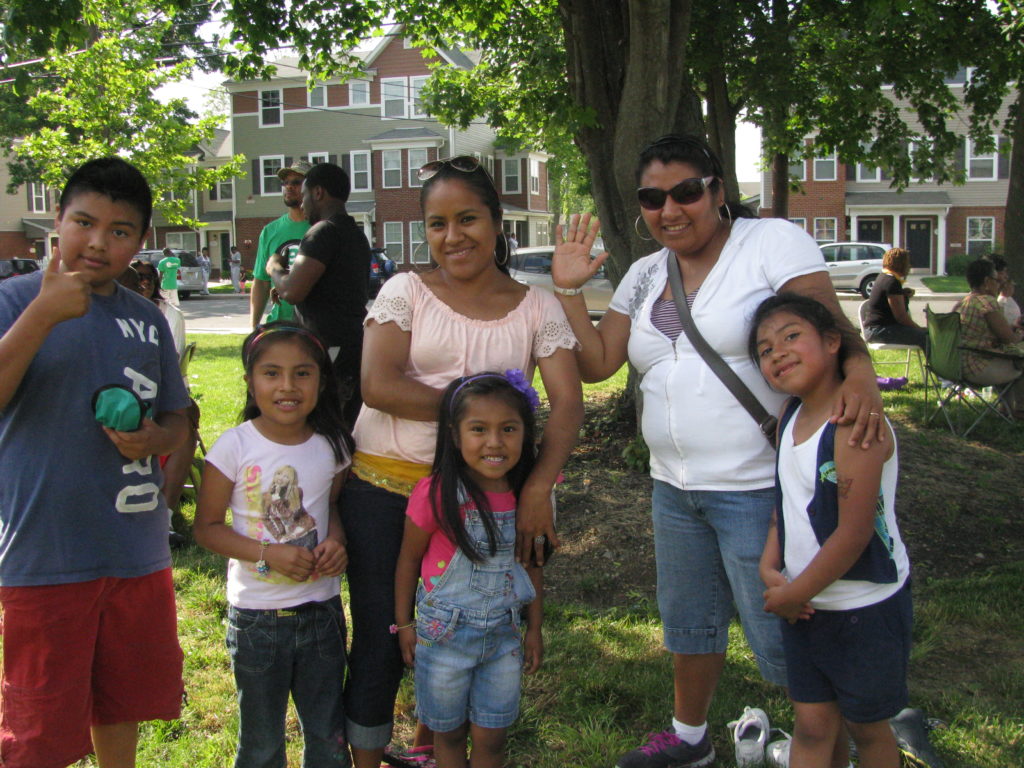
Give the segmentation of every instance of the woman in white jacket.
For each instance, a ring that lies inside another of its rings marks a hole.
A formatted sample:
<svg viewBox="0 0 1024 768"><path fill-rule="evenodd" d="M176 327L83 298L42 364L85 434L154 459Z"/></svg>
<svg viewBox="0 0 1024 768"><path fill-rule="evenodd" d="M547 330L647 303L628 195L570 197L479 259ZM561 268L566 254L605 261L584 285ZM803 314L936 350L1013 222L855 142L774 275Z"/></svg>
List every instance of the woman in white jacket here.
<svg viewBox="0 0 1024 768"><path fill-rule="evenodd" d="M564 234L560 229L553 267L554 286L581 346L576 355L583 381L603 381L630 359L642 376L643 434L651 453L652 498L659 605L666 648L674 655L674 697L673 726L619 760L619 768L709 765L715 758L705 719L724 663L729 623L737 611L764 679L782 685L786 681L778 625L763 609L758 563L771 520L774 501L774 451L749 415L692 346L683 332L667 279L669 260L676 259L695 326L770 413L778 413L785 396L772 392L746 354L750 315L762 299L784 290L811 296L829 307L845 328L852 329L838 304L819 248L803 230L783 219L753 219L744 207L724 203L722 164L702 139L670 134L644 148L637 169L639 212L636 227L644 226L663 249L635 262L618 286L607 313L596 328L590 323L580 289L608 256L589 257L599 224L588 216L573 217ZM881 401L869 355L863 345L845 363L844 398L834 417L854 423L857 440L883 439Z"/></svg>

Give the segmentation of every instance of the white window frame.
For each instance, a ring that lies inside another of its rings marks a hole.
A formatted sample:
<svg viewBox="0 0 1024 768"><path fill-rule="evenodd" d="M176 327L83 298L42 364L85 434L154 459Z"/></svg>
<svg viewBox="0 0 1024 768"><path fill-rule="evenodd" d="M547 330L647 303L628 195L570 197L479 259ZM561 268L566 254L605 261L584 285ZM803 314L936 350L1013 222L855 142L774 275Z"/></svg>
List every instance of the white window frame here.
<svg viewBox="0 0 1024 768"><path fill-rule="evenodd" d="M371 153L368 151L353 151L349 152L350 160L349 166L353 192L359 192L372 191L372 174ZM357 160L365 160L365 168L361 169L357 168ZM359 183L360 177L365 174L365 185Z"/></svg>
<svg viewBox="0 0 1024 768"><path fill-rule="evenodd" d="M833 181L837 180L837 166L836 153L826 156L816 156L812 159L814 180L817 181ZM825 164L827 163L831 165L831 175L827 176L823 173L819 173L819 163Z"/></svg>
<svg viewBox="0 0 1024 768"><path fill-rule="evenodd" d="M988 181L997 180L998 176L998 138L994 135L992 138L995 143L993 150L989 153L979 155L974 153L974 142L969 138L967 139L966 152L966 159L967 179L973 181ZM974 175L972 165L974 161L987 162L991 162L992 169L990 175Z"/></svg>
<svg viewBox="0 0 1024 768"><path fill-rule="evenodd" d="M218 201L229 201L233 199L233 179L227 179L229 180L218 182L217 187Z"/></svg>
<svg viewBox="0 0 1024 768"><path fill-rule="evenodd" d="M329 162L329 153L325 151L319 152L311 152L307 153L308 162L312 165Z"/></svg>
<svg viewBox="0 0 1024 768"><path fill-rule="evenodd" d="M410 148L408 151L408 186L412 188L417 188L422 187L423 183L419 180L417 175L420 167L427 163L429 155L428 149L424 148Z"/></svg>
<svg viewBox="0 0 1024 768"><path fill-rule="evenodd" d="M531 194L540 194L540 165L539 161L531 157L529 161L530 187Z"/></svg>
<svg viewBox="0 0 1024 768"><path fill-rule="evenodd" d="M788 176L792 179L803 182L807 180L806 170L807 166L806 158L802 157L796 160L790 160L788 168ZM799 163L800 171L799 175L793 174L794 168Z"/></svg>
<svg viewBox="0 0 1024 768"><path fill-rule="evenodd" d="M261 189L261 196L275 196L280 194L282 190L282 183L280 179L277 175L277 171L284 166L284 155L268 155L259 157L259 164L261 176L260 191ZM278 167L269 174L267 172L267 161L277 161ZM268 180L273 188L268 191Z"/></svg>
<svg viewBox="0 0 1024 768"><path fill-rule="evenodd" d="M521 179L521 160L517 158L515 159L503 159L502 192L508 194L516 194L520 193L522 188ZM514 189L509 183L510 178L514 178L508 172L510 167L515 169L514 179L516 180Z"/></svg>
<svg viewBox="0 0 1024 768"><path fill-rule="evenodd" d="M191 231L183 232L170 232L165 235L165 247L177 250L183 250L197 253L199 249L198 244L198 233Z"/></svg>
<svg viewBox="0 0 1024 768"><path fill-rule="evenodd" d="M486 167L493 180L494 173L494 169L495 159L494 155L488 155L486 158Z"/></svg>
<svg viewBox="0 0 1024 768"><path fill-rule="evenodd" d="M307 91L307 107L315 109L326 109L328 105L327 96L327 86L322 84L315 86ZM315 98L315 94L319 94L319 98ZM314 103L318 101L321 103Z"/></svg>
<svg viewBox="0 0 1024 768"><path fill-rule="evenodd" d="M429 248L426 243L425 230L425 223L421 220L414 220L409 222L410 263L429 263L430 259Z"/></svg>
<svg viewBox="0 0 1024 768"><path fill-rule="evenodd" d="M837 242L837 227L838 221L836 217L816 217L814 220L814 231L813 236L818 244ZM831 222L831 237L828 237L828 222ZM823 234L824 237L818 236Z"/></svg>
<svg viewBox="0 0 1024 768"><path fill-rule="evenodd" d="M420 102L419 94L421 89L429 79L429 75L425 76L411 76L409 79L409 103L407 111L412 117L419 118L424 118L430 115L417 104Z"/></svg>
<svg viewBox="0 0 1024 768"><path fill-rule="evenodd" d="M369 80L363 79L354 79L348 82L349 106L365 106L370 104L370 84ZM358 88L353 86L359 86Z"/></svg>
<svg viewBox="0 0 1024 768"><path fill-rule="evenodd" d="M284 108L283 105L283 94L282 89L278 88L272 89L263 89L259 91L259 103L258 107L259 121L259 127L282 127L284 122L283 117ZM276 108L272 105L267 107L264 102L264 98L273 94L276 94L277 102L276 107L278 114L278 122L268 122L265 118L266 111Z"/></svg>
<svg viewBox="0 0 1024 768"><path fill-rule="evenodd" d="M806 217L796 217L794 218L790 218L789 221L795 224L799 227L806 232Z"/></svg>
<svg viewBox="0 0 1024 768"><path fill-rule="evenodd" d="M404 226L402 221L387 221L383 223L382 232L384 242L383 246L387 252L387 256L397 263L405 263L404 242ZM389 246L398 245L397 258L396 259ZM389 227L391 230L392 237L397 230L398 239L389 239Z"/></svg>
<svg viewBox="0 0 1024 768"><path fill-rule="evenodd" d="M408 115L408 82L406 77L396 77L392 78L381 78L380 83L380 101L381 115L382 119L405 119ZM388 114L388 104L401 101L402 106L401 113L392 114ZM396 86L400 92L400 96L396 95L386 96L390 85L392 92Z"/></svg>
<svg viewBox="0 0 1024 768"><path fill-rule="evenodd" d="M381 154L382 188L391 189L402 187L402 150L398 149L382 150ZM395 164L397 160L397 167Z"/></svg>
<svg viewBox="0 0 1024 768"><path fill-rule="evenodd" d="M30 182L30 210L34 213L47 213L49 210L49 196L47 188L45 184L41 182Z"/></svg>
<svg viewBox="0 0 1024 768"><path fill-rule="evenodd" d="M995 217L981 216L979 217L967 217L965 230L966 236L967 251L968 255L983 255L987 253L991 253L994 247L995 239ZM971 229L974 222L987 222L988 233L988 237L972 237ZM979 250L972 252L971 243L985 243L987 247L984 251Z"/></svg>

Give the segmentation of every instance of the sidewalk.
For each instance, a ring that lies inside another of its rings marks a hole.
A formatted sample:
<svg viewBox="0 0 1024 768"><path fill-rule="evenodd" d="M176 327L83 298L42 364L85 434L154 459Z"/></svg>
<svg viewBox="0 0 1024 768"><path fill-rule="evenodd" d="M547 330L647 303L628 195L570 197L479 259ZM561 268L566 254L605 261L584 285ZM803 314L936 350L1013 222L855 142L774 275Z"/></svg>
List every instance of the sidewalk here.
<svg viewBox="0 0 1024 768"><path fill-rule="evenodd" d="M910 274L906 279L905 286L915 289L915 299L922 298L928 298L958 300L964 295L960 293L936 293L930 290L924 283L921 275ZM840 301L864 301L859 292L847 291L838 291L837 296Z"/></svg>

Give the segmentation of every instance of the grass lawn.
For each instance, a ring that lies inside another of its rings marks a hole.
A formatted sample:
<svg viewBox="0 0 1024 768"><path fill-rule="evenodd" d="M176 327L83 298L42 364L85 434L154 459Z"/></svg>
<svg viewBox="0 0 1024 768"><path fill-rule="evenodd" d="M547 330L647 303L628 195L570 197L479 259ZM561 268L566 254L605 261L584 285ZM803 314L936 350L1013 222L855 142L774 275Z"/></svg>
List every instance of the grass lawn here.
<svg viewBox="0 0 1024 768"><path fill-rule="evenodd" d="M946 276L937 276L923 277L922 282L932 291L936 293L945 293L966 294L969 290L967 283L966 278L962 276Z"/></svg>
<svg viewBox="0 0 1024 768"><path fill-rule="evenodd" d="M948 768L1005 768L1024 765L1024 571L1020 546L1024 536L1022 427L998 425L977 431L970 442L954 438L940 428L922 426L927 412L922 389L917 381L910 389L885 394L887 411L898 427L902 468L899 510L915 566L915 645L910 678L912 703L949 724L931 735ZM587 435L566 471L567 481L560 499L566 545L551 567L552 595L546 605L544 667L525 682L520 720L512 731L508 765L534 768L609 767L647 731L666 727L671 700L670 660L663 650L651 578L629 576L634 565L650 568L649 516L644 505L645 479L625 469L618 457L625 441L602 446L601 429L615 426L588 419ZM233 681L225 648L224 560L189 544L173 555L180 635L185 657L188 702L180 722L144 724L138 765L184 768L231 765L237 721ZM194 335L199 347L190 369L191 385L202 409L202 433L207 445L236 421L245 397L239 357L240 336ZM730 632L729 659L709 720L720 765L732 765L731 741L725 725L748 705L764 707L773 723L791 731L792 712L783 694L762 682L737 625ZM625 383L625 369L611 382L585 388L589 409L600 411ZM412 687L407 679L399 696L398 739L411 734ZM290 766L301 765L301 736L293 711L287 720ZM610 532L619 525L633 538L616 539Z"/></svg>

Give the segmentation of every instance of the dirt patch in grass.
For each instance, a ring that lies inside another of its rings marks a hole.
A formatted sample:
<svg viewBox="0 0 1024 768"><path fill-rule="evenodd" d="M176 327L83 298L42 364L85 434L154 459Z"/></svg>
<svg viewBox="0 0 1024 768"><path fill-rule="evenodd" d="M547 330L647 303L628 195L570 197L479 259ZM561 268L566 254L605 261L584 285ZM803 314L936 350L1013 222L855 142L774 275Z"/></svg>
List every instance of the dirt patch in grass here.
<svg viewBox="0 0 1024 768"><path fill-rule="evenodd" d="M1024 559L1024 452L1004 453L934 428L922 428L897 414L893 418L899 445L901 471L896 510L912 562L914 577L918 582L934 577L957 576ZM634 605L655 595L653 536L650 515L650 477L627 467L622 453L633 437L635 426L630 413L614 409L614 395L587 395L584 436L565 469L566 480L558 492L559 532L564 546L550 563L545 586L552 599L600 608Z"/></svg>

